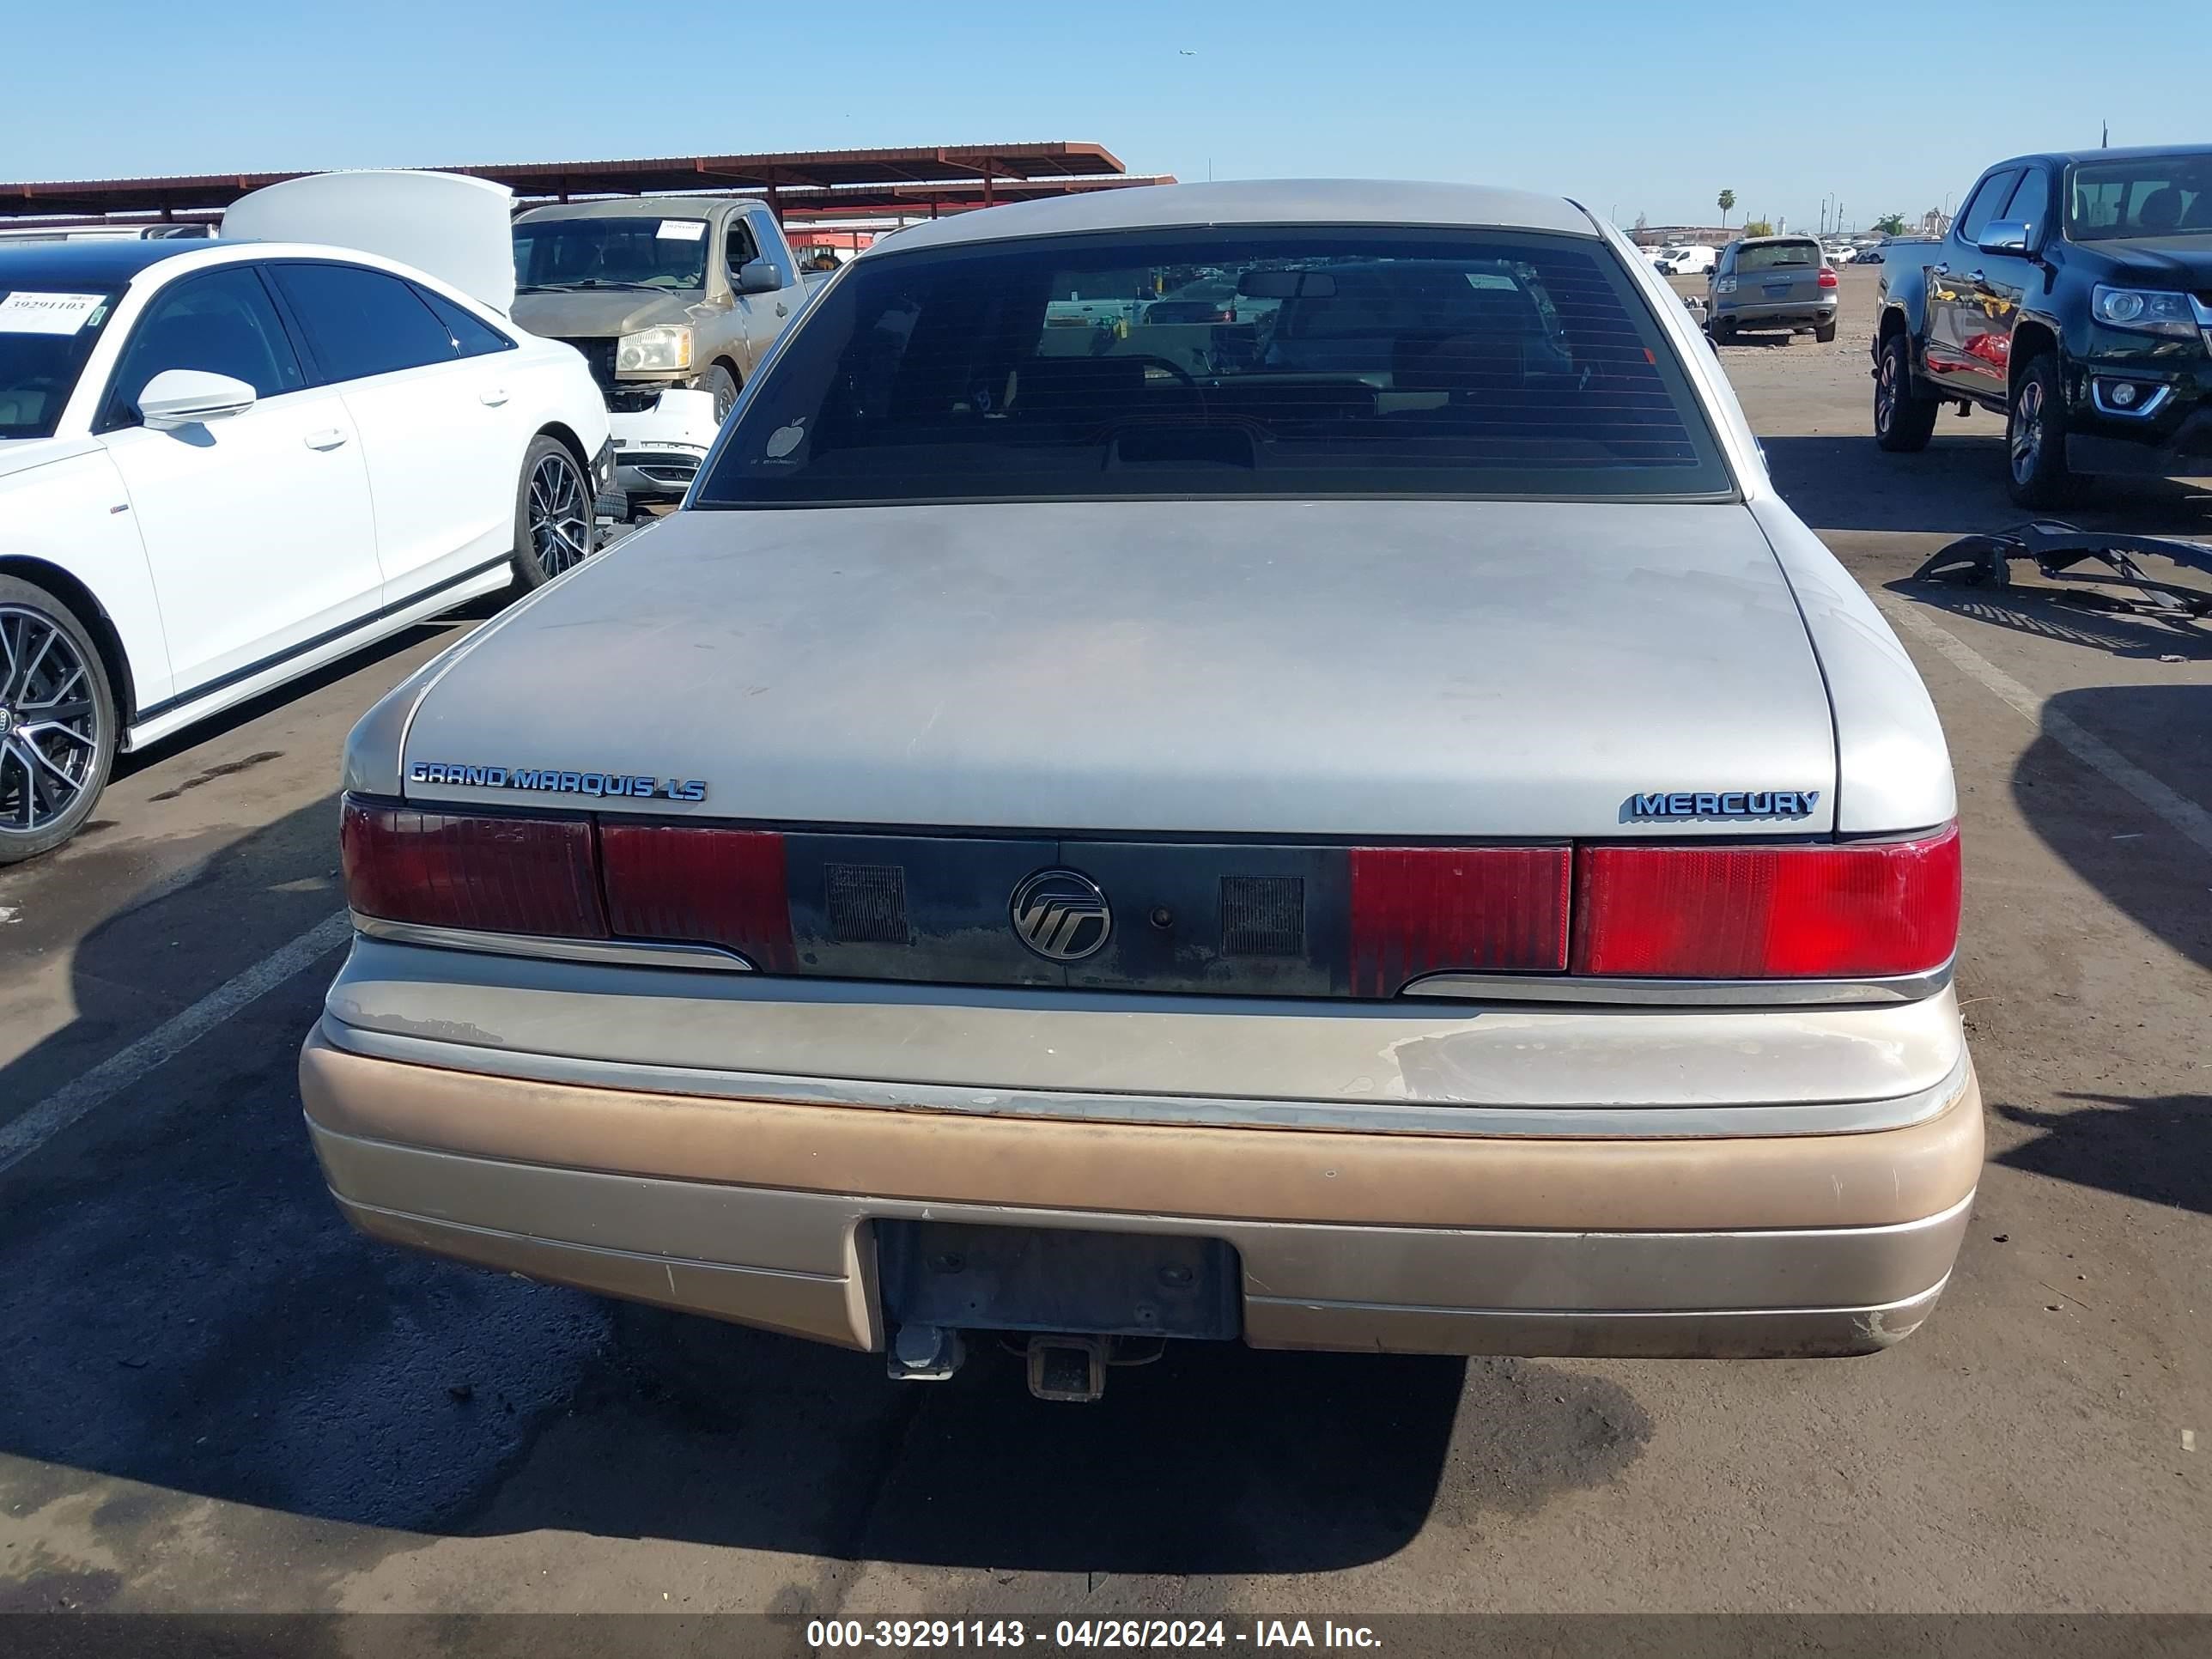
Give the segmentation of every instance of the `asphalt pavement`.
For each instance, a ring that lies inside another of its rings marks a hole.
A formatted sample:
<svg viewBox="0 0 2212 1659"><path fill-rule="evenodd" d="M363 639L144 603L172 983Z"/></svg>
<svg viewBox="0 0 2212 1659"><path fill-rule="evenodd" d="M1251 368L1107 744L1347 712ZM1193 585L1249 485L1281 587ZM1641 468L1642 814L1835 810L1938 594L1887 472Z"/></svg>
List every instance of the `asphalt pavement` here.
<svg viewBox="0 0 2212 1659"><path fill-rule="evenodd" d="M1868 270L1845 270L1843 338L1724 349L1779 486L1896 620L1942 710L1957 765L1969 862L1960 988L1990 1111L1990 1161L1957 1275L1929 1325L1898 1350L1856 1361L1686 1364L1304 1356L1194 1347L1115 1378L1095 1408L1031 1401L1011 1358L988 1353L945 1386L890 1385L880 1361L420 1259L353 1237L324 1194L298 1120L293 1059L337 960L337 755L346 728L381 692L477 618L428 626L124 763L88 830L58 855L0 875L0 1610L363 1610L1294 1615L1456 1610L2212 1610L2212 633L2069 607L2039 592L1932 589L1905 579L1950 534L2008 525L1998 422L1946 417L1924 455L1883 456L1869 436ZM2212 537L2212 489L2168 484L2099 492L2084 520Z"/></svg>

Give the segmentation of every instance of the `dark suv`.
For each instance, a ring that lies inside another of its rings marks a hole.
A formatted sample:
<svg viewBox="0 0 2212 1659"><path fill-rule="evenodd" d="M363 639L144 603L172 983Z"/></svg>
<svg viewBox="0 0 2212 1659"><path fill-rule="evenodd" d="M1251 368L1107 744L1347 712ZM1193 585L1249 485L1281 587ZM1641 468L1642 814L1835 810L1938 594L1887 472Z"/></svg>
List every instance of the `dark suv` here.
<svg viewBox="0 0 2212 1659"><path fill-rule="evenodd" d="M1909 453L1925 447L1942 404L1981 404L2006 415L2010 495L2024 507L2054 505L2077 474L2212 475L2212 145L2167 149L2109 149L2018 157L1990 168L1970 193L1948 238L1885 260L1874 348L1875 436L1883 449Z"/></svg>

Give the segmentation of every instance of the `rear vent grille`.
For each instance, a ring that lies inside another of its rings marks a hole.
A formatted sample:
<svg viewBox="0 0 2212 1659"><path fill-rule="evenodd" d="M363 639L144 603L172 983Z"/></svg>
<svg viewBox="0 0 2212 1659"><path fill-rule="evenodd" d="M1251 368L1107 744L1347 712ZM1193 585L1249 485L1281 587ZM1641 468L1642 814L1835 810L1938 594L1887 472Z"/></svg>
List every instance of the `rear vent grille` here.
<svg viewBox="0 0 2212 1659"><path fill-rule="evenodd" d="M1305 949L1304 881L1297 877L1226 876L1220 879L1220 903L1224 954L1231 957L1298 957Z"/></svg>
<svg viewBox="0 0 2212 1659"><path fill-rule="evenodd" d="M897 866L832 863L825 865L826 902L831 935L839 943L910 943L903 867Z"/></svg>

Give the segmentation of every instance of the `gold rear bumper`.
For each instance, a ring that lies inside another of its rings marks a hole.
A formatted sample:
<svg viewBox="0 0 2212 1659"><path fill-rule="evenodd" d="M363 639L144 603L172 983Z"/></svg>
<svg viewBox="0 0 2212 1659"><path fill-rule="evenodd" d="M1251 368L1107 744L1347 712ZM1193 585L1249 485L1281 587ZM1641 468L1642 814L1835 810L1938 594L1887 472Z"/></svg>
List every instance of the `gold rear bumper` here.
<svg viewBox="0 0 2212 1659"><path fill-rule="evenodd" d="M465 1261L856 1347L884 1346L871 1224L892 1218L1177 1234L1227 1240L1243 1263L1244 1338L1257 1346L1452 1352L1729 1355L1858 1353L1888 1346L1917 1327L1942 1290L1965 1228L1983 1153L1980 1099L1971 1073L1948 1109L1911 1127L1861 1134L1663 1140L1432 1136L1001 1118L676 1096L489 1076L358 1055L331 1047L318 1031L303 1048L300 1073L310 1130L333 1193L354 1224L372 1235Z"/></svg>

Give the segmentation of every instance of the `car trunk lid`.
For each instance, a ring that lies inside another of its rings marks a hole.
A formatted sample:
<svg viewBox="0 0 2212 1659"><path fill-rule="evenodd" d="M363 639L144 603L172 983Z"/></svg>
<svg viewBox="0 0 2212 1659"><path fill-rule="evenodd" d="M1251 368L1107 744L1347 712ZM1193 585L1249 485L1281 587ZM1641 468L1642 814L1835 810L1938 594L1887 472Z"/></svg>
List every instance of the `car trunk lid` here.
<svg viewBox="0 0 2212 1659"><path fill-rule="evenodd" d="M514 836L514 869L576 869L583 929L607 938L714 943L768 971L847 978L1298 996L1389 996L1427 974L1566 972L1580 842L1662 836L1802 835L1831 828L1834 751L1825 688L1791 594L1755 520L1741 505L1200 502L682 513L588 565L491 629L424 697L409 729L403 775L410 805L471 802L540 815L540 828L477 818L453 830L463 840ZM406 813L389 813L362 834L404 833Z"/></svg>
<svg viewBox="0 0 2212 1659"><path fill-rule="evenodd" d="M1818 799L1779 828L1824 831L1832 824L1832 730L1823 682L1790 590L1751 513L1737 504L1188 501L684 512L636 536L499 623L419 706L405 744L410 797L781 823L1190 837L1514 839L1642 833L1632 798L1656 792L1803 791ZM1668 834L1742 834L1742 823L1694 813L1662 823ZM607 793L607 778L659 780L651 793Z"/></svg>

